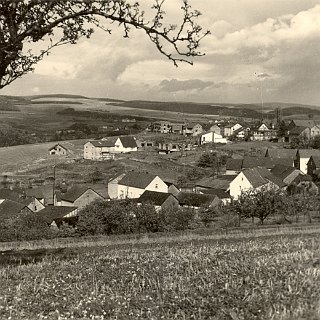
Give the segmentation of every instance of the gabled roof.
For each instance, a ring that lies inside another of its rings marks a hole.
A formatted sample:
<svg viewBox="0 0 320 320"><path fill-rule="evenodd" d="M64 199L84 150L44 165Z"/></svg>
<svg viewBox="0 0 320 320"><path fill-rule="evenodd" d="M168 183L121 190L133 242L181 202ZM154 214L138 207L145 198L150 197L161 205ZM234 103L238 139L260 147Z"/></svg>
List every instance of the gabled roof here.
<svg viewBox="0 0 320 320"><path fill-rule="evenodd" d="M117 183L120 185L124 185L130 187L134 187L142 189L144 189L157 177L156 175L140 172L129 172Z"/></svg>
<svg viewBox="0 0 320 320"><path fill-rule="evenodd" d="M27 196L31 196L36 198L39 199L43 199L44 197L44 195L41 189L37 188L27 188L29 189L25 189L25 192Z"/></svg>
<svg viewBox="0 0 320 320"><path fill-rule="evenodd" d="M39 216L41 216L46 222L51 224L55 219L63 218L64 217L78 208L74 207L68 206L48 206L38 212Z"/></svg>
<svg viewBox="0 0 320 320"><path fill-rule="evenodd" d="M172 194L168 193L159 192L151 191L147 191L149 190L145 191L144 192L137 200L138 203L147 203L149 202L154 205L161 206L170 196L174 198L175 198Z"/></svg>
<svg viewBox="0 0 320 320"><path fill-rule="evenodd" d="M300 135L302 133L307 129L308 129L308 127L302 126L295 126L297 127L292 128L289 133L291 134L289 135Z"/></svg>
<svg viewBox="0 0 320 320"><path fill-rule="evenodd" d="M255 167L257 168L252 168L243 170L242 172L254 188L258 188L259 187L268 184L270 181L280 187L284 187L285 185L280 179L269 172L267 168L263 167Z"/></svg>
<svg viewBox="0 0 320 320"><path fill-rule="evenodd" d="M56 144L48 149L50 151L54 149L56 149L56 147L60 146L62 148L67 151L68 151L68 149L59 143L57 144Z"/></svg>
<svg viewBox="0 0 320 320"><path fill-rule="evenodd" d="M291 182L297 184L298 184L302 182L312 182L312 177L308 175L300 174Z"/></svg>
<svg viewBox="0 0 320 320"><path fill-rule="evenodd" d="M244 169L249 168L253 168L258 166L263 167L265 167L269 169L273 168L274 165L272 159L267 157L252 157L246 156L248 157L244 157L242 167Z"/></svg>
<svg viewBox="0 0 320 320"><path fill-rule="evenodd" d="M122 136L124 137L119 137L120 140L123 146L123 147L128 148L133 148L137 147L136 141L133 137L129 136Z"/></svg>
<svg viewBox="0 0 320 320"><path fill-rule="evenodd" d="M297 149L290 149L282 148L278 148L276 149L267 149L266 152L265 156L267 157L274 158L289 158L296 159Z"/></svg>
<svg viewBox="0 0 320 320"><path fill-rule="evenodd" d="M61 200L67 201L69 202L73 202L75 201L88 190L91 190L103 198L103 197L94 190L85 186L82 186L76 185L72 187L66 192L67 193L61 194Z"/></svg>
<svg viewBox="0 0 320 320"><path fill-rule="evenodd" d="M316 166L316 168L320 168L320 156L311 156L309 162L311 159L311 157L313 161Z"/></svg>
<svg viewBox="0 0 320 320"><path fill-rule="evenodd" d="M299 149L298 152L298 156L299 154L300 158L310 158L311 156L315 156L320 157L320 150L316 149Z"/></svg>
<svg viewBox="0 0 320 320"><path fill-rule="evenodd" d="M0 205L0 218L4 219L13 217L17 215L24 209L29 210L25 205L15 201L10 200L6 199L8 200L4 200Z"/></svg>
<svg viewBox="0 0 320 320"><path fill-rule="evenodd" d="M287 166L279 164L277 164L272 170L271 168L271 173L273 174L282 180L283 180L295 171L299 169L297 169L291 166Z"/></svg>
<svg viewBox="0 0 320 320"><path fill-rule="evenodd" d="M228 193L224 191L226 190L218 189L204 189L200 191L200 192L204 194L208 194L216 196L220 199L227 199L231 198L230 194L228 194Z"/></svg>
<svg viewBox="0 0 320 320"><path fill-rule="evenodd" d="M180 193L176 196L180 203L180 204L189 206L198 207L199 207L211 204L214 199L216 196L215 195L207 194L192 193L186 192L178 192Z"/></svg>
<svg viewBox="0 0 320 320"><path fill-rule="evenodd" d="M115 143L115 141L99 140L95 140L91 141L88 141L95 147L101 147L99 148L106 147L114 147Z"/></svg>
<svg viewBox="0 0 320 320"><path fill-rule="evenodd" d="M241 171L243 162L243 159L238 159L228 158L226 164L226 170Z"/></svg>
<svg viewBox="0 0 320 320"><path fill-rule="evenodd" d="M292 123L296 126L301 127L306 127L311 128L315 126L320 124L320 122L319 121L309 120L292 120L291 123Z"/></svg>
<svg viewBox="0 0 320 320"><path fill-rule="evenodd" d="M231 181L238 175L223 175L215 178L214 177L210 177L204 178L200 180L196 183L196 186L200 187L218 189L226 190L229 188Z"/></svg>

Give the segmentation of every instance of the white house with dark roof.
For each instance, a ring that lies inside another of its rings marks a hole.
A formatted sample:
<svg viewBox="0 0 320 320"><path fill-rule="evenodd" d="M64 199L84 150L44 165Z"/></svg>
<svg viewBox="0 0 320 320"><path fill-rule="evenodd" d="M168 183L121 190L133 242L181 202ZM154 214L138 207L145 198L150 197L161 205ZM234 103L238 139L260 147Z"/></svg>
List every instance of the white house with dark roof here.
<svg viewBox="0 0 320 320"><path fill-rule="evenodd" d="M227 139L222 137L222 136L214 132L209 131L201 135L200 142L201 144L214 143L227 143Z"/></svg>
<svg viewBox="0 0 320 320"><path fill-rule="evenodd" d="M297 158L296 162L297 164L297 168L301 170L304 174L307 174L308 168L308 163L311 157L312 156L316 157L320 157L320 150L316 149L299 149L297 152Z"/></svg>
<svg viewBox="0 0 320 320"><path fill-rule="evenodd" d="M147 190L151 191L168 193L169 187L159 176L151 174L140 172L129 172L120 179L118 179L117 183L113 187L117 184L117 198L119 199L134 198L138 198ZM112 197L109 192L110 199Z"/></svg>
<svg viewBox="0 0 320 320"><path fill-rule="evenodd" d="M231 136L235 131L241 128L243 128L241 127L243 126L238 123L234 124L231 124L224 127L224 136L227 137Z"/></svg>
<svg viewBox="0 0 320 320"><path fill-rule="evenodd" d="M230 184L229 190L230 192L230 196L237 200L241 193L246 192L250 190L258 190L263 188L272 189L272 188L277 189L283 188L286 186L285 183L271 173L266 168L262 167L257 167L255 168L245 169L238 174Z"/></svg>
<svg viewBox="0 0 320 320"><path fill-rule="evenodd" d="M48 150L50 155L64 156L67 155L68 151L68 149L59 143L49 148L49 150Z"/></svg>
<svg viewBox="0 0 320 320"><path fill-rule="evenodd" d="M130 136L122 136L124 137L119 137L116 141L114 145L114 151L118 153L126 153L138 151L138 147L135 138Z"/></svg>

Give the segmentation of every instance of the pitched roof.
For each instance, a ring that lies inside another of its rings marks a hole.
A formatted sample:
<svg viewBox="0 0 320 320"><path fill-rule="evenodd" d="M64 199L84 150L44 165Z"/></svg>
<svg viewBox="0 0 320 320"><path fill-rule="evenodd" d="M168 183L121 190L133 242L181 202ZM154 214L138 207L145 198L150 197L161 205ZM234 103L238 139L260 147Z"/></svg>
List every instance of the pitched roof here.
<svg viewBox="0 0 320 320"><path fill-rule="evenodd" d="M62 194L61 195L61 200L64 200L69 202L73 202L76 200L83 194L88 190L92 190L94 192L98 194L96 191L91 188L89 188L86 186L74 185L76 186L71 187L66 193ZM100 194L99 195L103 198Z"/></svg>
<svg viewBox="0 0 320 320"><path fill-rule="evenodd" d="M48 149L49 151L54 149L59 146L65 150L68 151L66 147L65 147L59 143L56 144Z"/></svg>
<svg viewBox="0 0 320 320"><path fill-rule="evenodd" d="M161 206L170 196L175 198L172 194L168 193L158 192L152 191L148 191L147 189L137 200L137 202L141 203L145 203L149 202L155 205Z"/></svg>
<svg viewBox="0 0 320 320"><path fill-rule="evenodd" d="M312 177L308 175L300 174L291 182L297 184L298 184L302 182L312 182Z"/></svg>
<svg viewBox="0 0 320 320"><path fill-rule="evenodd" d="M180 203L180 204L185 205L196 207L205 206L203 205L211 204L211 203L214 199L217 196L209 194L204 194L185 192L178 192L180 193L176 196Z"/></svg>
<svg viewBox="0 0 320 320"><path fill-rule="evenodd" d="M115 141L99 140L95 140L91 141L88 141L95 147L101 147L99 148L106 147L114 147L115 143Z"/></svg>
<svg viewBox="0 0 320 320"><path fill-rule="evenodd" d="M215 178L214 177L210 177L204 178L200 180L196 183L196 186L200 187L218 189L226 190L229 188L231 181L238 175L223 175Z"/></svg>
<svg viewBox="0 0 320 320"><path fill-rule="evenodd" d="M289 135L299 135L305 131L308 127L302 126L297 126L293 128L292 128L289 133L291 134Z"/></svg>
<svg viewBox="0 0 320 320"><path fill-rule="evenodd" d="M25 206L25 205L18 202L7 199L0 204L0 217L6 219L4 218L8 218L13 217L17 215L24 209L30 210Z"/></svg>
<svg viewBox="0 0 320 320"><path fill-rule="evenodd" d="M128 172L118 183L119 185L123 185L131 187L135 187L137 188L144 189L157 177L156 175L140 172Z"/></svg>
<svg viewBox="0 0 320 320"><path fill-rule="evenodd" d="M41 216L46 222L51 224L55 219L63 218L63 217L67 215L78 208L74 207L68 206L48 206L38 212L39 216Z"/></svg>
<svg viewBox="0 0 320 320"><path fill-rule="evenodd" d="M319 168L320 166L320 156L311 156L310 160L312 158L313 161L316 166L316 168Z"/></svg>
<svg viewBox="0 0 320 320"><path fill-rule="evenodd" d="M292 120L292 122L295 126L302 127L307 127L311 128L315 126L320 124L319 121L309 120Z"/></svg>
<svg viewBox="0 0 320 320"><path fill-rule="evenodd" d="M296 159L297 149L290 149L282 148L279 148L275 149L267 149L265 156L267 157L274 158L287 158Z"/></svg>
<svg viewBox="0 0 320 320"><path fill-rule="evenodd" d="M292 173L297 170L297 169L291 166L286 166L281 164L277 164L272 170L271 168L271 173L273 174L282 180L283 180L287 177Z"/></svg>
<svg viewBox="0 0 320 320"><path fill-rule="evenodd" d="M319 158L320 154L320 150L316 149L300 149L299 148L298 153L301 159L302 158L310 158L312 156L318 156Z"/></svg>
<svg viewBox="0 0 320 320"><path fill-rule="evenodd" d="M247 156L249 157L244 157L242 167L244 169L249 168L253 168L258 166L263 167L267 167L265 168L271 169L274 165L271 158L267 157L251 157Z"/></svg>
<svg viewBox="0 0 320 320"><path fill-rule="evenodd" d="M226 199L231 198L230 194L228 194L228 193L224 191L226 190L218 189L204 189L200 191L200 192L204 194L208 194L216 196L220 199Z"/></svg>
<svg viewBox="0 0 320 320"><path fill-rule="evenodd" d="M124 137L119 137L119 139L120 139L123 146L123 147L128 148L133 148L137 147L136 141L133 137L129 136L122 136Z"/></svg>
<svg viewBox="0 0 320 320"><path fill-rule="evenodd" d="M238 159L228 158L226 164L226 170L241 171L243 162L243 159Z"/></svg>
<svg viewBox="0 0 320 320"><path fill-rule="evenodd" d="M285 185L280 179L268 171L268 169L264 167L258 167L254 168L246 169L242 171L245 176L254 188L257 188L271 182L275 184L280 187L284 187Z"/></svg>

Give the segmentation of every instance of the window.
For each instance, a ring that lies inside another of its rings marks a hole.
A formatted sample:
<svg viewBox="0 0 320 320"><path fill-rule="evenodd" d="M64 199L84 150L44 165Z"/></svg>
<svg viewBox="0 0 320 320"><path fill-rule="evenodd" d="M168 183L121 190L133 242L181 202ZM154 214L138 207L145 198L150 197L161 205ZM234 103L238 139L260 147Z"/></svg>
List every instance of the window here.
<svg viewBox="0 0 320 320"><path fill-rule="evenodd" d="M155 184L155 189L158 189L158 184Z"/></svg>

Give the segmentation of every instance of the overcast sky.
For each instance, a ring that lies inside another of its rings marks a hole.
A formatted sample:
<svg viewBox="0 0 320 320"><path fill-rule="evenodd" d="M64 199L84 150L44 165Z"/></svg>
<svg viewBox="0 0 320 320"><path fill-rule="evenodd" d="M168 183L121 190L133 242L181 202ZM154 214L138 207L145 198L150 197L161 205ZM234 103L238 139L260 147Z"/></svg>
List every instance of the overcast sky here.
<svg viewBox="0 0 320 320"><path fill-rule="evenodd" d="M1 94L25 95L51 93L64 93L79 94L95 97L107 97L125 99L139 99L210 102L237 102L241 103L260 102L262 97L264 101L293 102L320 105L320 5L318 0L190 0L191 5L203 13L198 22L206 29L210 29L212 34L203 41L201 49L207 55L196 60L194 66L182 64L177 68L157 51L141 31L134 31L130 39L123 39L121 30L114 27L113 35L108 35L101 31L96 32L91 39L81 40L78 44L61 47L53 50L51 55L38 64L34 73L23 77L3 90ZM174 18L178 21L181 4L180 0L167 0L167 11L170 19ZM152 0L143 0L146 4Z"/></svg>

